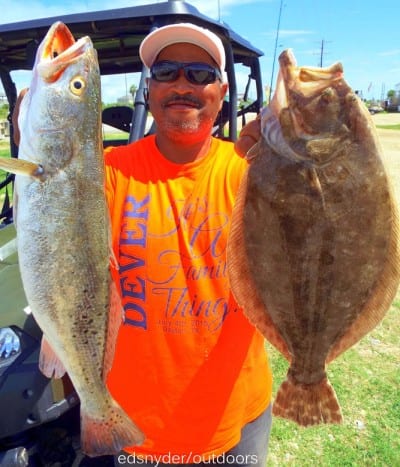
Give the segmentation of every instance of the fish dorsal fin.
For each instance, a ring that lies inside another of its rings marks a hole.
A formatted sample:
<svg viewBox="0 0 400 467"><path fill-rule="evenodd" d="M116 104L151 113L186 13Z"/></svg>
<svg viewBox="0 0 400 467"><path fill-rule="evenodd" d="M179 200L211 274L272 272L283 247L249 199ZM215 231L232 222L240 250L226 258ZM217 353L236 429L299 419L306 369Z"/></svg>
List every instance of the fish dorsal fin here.
<svg viewBox="0 0 400 467"><path fill-rule="evenodd" d="M45 336L42 337L39 363L39 367L41 371L46 377L51 378L61 378L66 372L65 368L63 364L56 354Z"/></svg>
<svg viewBox="0 0 400 467"><path fill-rule="evenodd" d="M375 328L384 317L387 311L395 297L399 286L400 274L400 219L394 205L395 201L393 199L392 222L392 229L387 258L383 266L382 272L362 310L355 321L351 325L347 331L333 346L327 358L327 363L329 363L356 343L364 336Z"/></svg>

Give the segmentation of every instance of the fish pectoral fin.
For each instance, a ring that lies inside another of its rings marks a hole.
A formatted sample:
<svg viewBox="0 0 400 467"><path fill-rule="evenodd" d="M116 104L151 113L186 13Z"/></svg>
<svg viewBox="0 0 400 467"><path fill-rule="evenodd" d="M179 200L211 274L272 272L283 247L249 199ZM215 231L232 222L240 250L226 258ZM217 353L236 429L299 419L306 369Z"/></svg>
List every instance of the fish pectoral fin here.
<svg viewBox="0 0 400 467"><path fill-rule="evenodd" d="M248 162L250 162L256 157L257 157L260 152L260 146L261 144L259 140L258 142L253 145L247 152L245 157Z"/></svg>
<svg viewBox="0 0 400 467"><path fill-rule="evenodd" d="M123 309L119 293L114 282L111 282L110 287L110 295L109 311L107 329L106 345L105 349L103 365L103 380L105 381L113 363L117 338L118 332L123 320Z"/></svg>
<svg viewBox="0 0 400 467"><path fill-rule="evenodd" d="M13 158L0 158L0 168L14 174L27 176L43 181L44 170L42 166L38 164L25 160Z"/></svg>
<svg viewBox="0 0 400 467"><path fill-rule="evenodd" d="M45 336L42 337L40 356L39 361L39 368L42 373L49 378L53 378L53 377L57 379L62 377L66 372L65 368L63 364L56 354Z"/></svg>

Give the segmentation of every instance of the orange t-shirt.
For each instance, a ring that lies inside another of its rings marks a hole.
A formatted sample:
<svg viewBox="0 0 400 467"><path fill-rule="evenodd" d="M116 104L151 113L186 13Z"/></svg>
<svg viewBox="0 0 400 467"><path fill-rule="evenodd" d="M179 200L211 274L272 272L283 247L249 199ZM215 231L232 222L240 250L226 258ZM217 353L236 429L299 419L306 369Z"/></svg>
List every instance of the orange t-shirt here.
<svg viewBox="0 0 400 467"><path fill-rule="evenodd" d="M262 336L248 321L234 300L229 290L226 265L226 246L230 217L239 183L248 163L235 154L233 144L213 138L209 154L189 164L175 164L168 160L158 151L153 135L134 143L106 151L106 189L112 224L112 242L119 269L114 271L114 279L120 288L124 310L124 322L119 331L114 362L107 381L110 392L147 436L143 446L125 448L139 455L219 455L239 443L241 426L257 417L270 404L272 380Z"/></svg>

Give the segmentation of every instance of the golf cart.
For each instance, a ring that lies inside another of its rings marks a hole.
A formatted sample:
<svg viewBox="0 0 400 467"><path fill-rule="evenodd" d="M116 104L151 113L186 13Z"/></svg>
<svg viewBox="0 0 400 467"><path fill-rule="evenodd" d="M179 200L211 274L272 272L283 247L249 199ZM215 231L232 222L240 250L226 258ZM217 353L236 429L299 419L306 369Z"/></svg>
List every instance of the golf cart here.
<svg viewBox="0 0 400 467"><path fill-rule="evenodd" d="M165 2L112 10L83 13L0 25L0 77L9 105L9 153L4 156L18 157L18 149L14 143L11 117L18 91L12 78L15 71L32 69L37 48L51 25L59 20L67 25L76 39L86 35L90 36L97 51L102 76L136 74L138 85L133 103L106 108L103 112L103 123L120 132L116 140L106 139L103 145L126 144L142 137L152 129L143 93L148 70L141 64L138 51L141 41L150 31L161 26L178 22L190 22L210 29L221 38L226 52L229 95L215 123L214 133L217 137L236 140L239 123L245 124L249 113L253 116L258 113L263 103L262 85L259 58L263 54L225 24L206 17L190 4L177 0ZM91 459L84 457L79 449L79 400L68 377L57 380L49 380L40 373L38 366L41 332L29 310L19 274L12 206L13 175L0 172L0 421L0 467L27 466L64 466L113 465L110 457ZM237 76L248 75L242 89L238 90Z"/></svg>

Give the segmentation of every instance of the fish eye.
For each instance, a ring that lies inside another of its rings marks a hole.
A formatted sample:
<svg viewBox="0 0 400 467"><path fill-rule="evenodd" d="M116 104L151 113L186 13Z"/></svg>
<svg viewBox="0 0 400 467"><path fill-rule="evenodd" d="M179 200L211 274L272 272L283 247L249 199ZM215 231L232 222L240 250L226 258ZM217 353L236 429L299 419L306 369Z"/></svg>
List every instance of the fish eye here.
<svg viewBox="0 0 400 467"><path fill-rule="evenodd" d="M78 96L80 96L83 92L85 88L85 81L82 77L78 76L76 76L71 80L70 85L70 89L72 93Z"/></svg>

